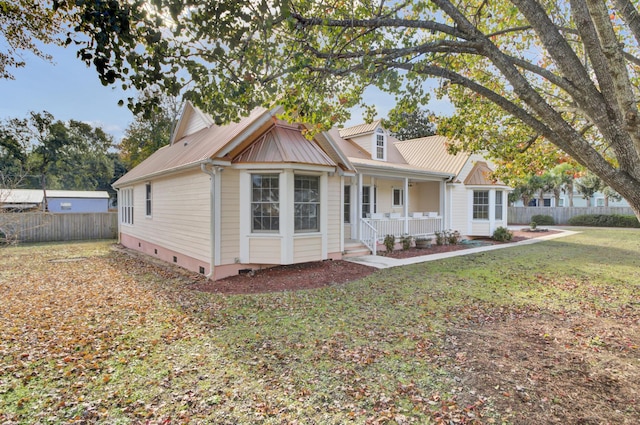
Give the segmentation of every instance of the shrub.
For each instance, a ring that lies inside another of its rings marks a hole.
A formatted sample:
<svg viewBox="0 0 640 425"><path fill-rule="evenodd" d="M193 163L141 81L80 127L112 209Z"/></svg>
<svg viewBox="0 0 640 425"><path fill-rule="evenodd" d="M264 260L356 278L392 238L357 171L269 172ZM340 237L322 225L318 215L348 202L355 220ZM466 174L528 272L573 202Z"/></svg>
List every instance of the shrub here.
<svg viewBox="0 0 640 425"><path fill-rule="evenodd" d="M405 251L410 249L411 248L411 244L413 239L412 236L408 235L403 235L400 240L401 240L402 248Z"/></svg>
<svg viewBox="0 0 640 425"><path fill-rule="evenodd" d="M395 236L390 234L386 235L383 241L383 243L388 253L392 253L394 251L395 243Z"/></svg>
<svg viewBox="0 0 640 425"><path fill-rule="evenodd" d="M441 232L435 232L436 242L437 245L455 245L459 243L461 236L459 231L446 230Z"/></svg>
<svg viewBox="0 0 640 425"><path fill-rule="evenodd" d="M541 215L534 215L531 217L531 221L536 223L538 225L554 225L555 223L554 219L552 216L548 215L544 215L540 214Z"/></svg>
<svg viewBox="0 0 640 425"><path fill-rule="evenodd" d="M458 230L454 231L450 231L446 233L447 235L447 240L450 245L456 245L459 243L461 236Z"/></svg>
<svg viewBox="0 0 640 425"><path fill-rule="evenodd" d="M492 239L500 242L510 241L513 237L513 232L512 232L505 227L501 226L497 228L493 231Z"/></svg>
<svg viewBox="0 0 640 425"><path fill-rule="evenodd" d="M531 221L530 226L531 229L534 230L537 228L537 222L533 221Z"/></svg>
<svg viewBox="0 0 640 425"><path fill-rule="evenodd" d="M635 215L620 215L614 214L610 215L600 214L587 214L585 215L580 215L572 217L568 221L569 224L575 226L611 227L627 227L640 228L640 223Z"/></svg>

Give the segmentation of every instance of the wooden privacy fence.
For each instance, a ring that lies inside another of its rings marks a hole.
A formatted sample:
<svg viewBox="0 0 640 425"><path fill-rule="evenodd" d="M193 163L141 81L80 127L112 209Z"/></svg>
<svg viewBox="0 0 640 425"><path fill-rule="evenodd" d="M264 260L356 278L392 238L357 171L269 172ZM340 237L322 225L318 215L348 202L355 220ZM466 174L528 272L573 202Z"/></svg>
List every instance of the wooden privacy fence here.
<svg viewBox="0 0 640 425"><path fill-rule="evenodd" d="M21 242L42 242L97 239L115 239L117 235L117 212L101 213L65 213L61 214L36 212L28 213L0 213L0 228L9 240Z"/></svg>
<svg viewBox="0 0 640 425"><path fill-rule="evenodd" d="M562 225L566 225L571 217L587 214L603 214L608 215L612 214L625 215L634 215L633 210L629 207L508 207L508 224L528 224L532 221L531 217L535 215L548 215L553 217L555 224Z"/></svg>

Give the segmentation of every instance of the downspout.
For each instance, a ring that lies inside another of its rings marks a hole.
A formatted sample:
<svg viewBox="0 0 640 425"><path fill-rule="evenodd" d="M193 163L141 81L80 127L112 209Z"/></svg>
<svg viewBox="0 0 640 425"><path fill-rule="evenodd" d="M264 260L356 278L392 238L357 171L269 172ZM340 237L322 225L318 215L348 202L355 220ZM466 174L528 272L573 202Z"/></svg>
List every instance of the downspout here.
<svg viewBox="0 0 640 425"><path fill-rule="evenodd" d="M210 279L213 278L216 260L217 247L216 242L218 220L217 220L217 210L219 206L215 201L217 193L215 189L216 185L216 177L218 173L222 171L222 167L218 166L210 159L206 162L201 164L201 171L209 175L210 177L210 237L210 270L206 277Z"/></svg>

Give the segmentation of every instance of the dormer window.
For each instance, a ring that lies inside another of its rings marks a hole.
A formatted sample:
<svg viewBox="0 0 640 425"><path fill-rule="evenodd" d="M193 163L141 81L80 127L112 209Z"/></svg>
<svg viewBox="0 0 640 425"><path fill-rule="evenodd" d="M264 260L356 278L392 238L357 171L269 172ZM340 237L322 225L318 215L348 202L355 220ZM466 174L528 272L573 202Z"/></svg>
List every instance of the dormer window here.
<svg viewBox="0 0 640 425"><path fill-rule="evenodd" d="M378 128L375 133L375 159L380 160L386 160L386 136L384 131L382 128Z"/></svg>

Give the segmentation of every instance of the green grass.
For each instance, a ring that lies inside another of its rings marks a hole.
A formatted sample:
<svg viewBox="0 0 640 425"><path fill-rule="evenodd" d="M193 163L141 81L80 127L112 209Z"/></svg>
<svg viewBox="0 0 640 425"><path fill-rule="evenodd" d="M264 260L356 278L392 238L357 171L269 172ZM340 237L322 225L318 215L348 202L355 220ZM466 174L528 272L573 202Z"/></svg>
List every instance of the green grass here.
<svg viewBox="0 0 640 425"><path fill-rule="evenodd" d="M640 231L627 230L590 230L558 240L381 271L357 282L310 291L225 296L201 293L189 289L182 275L149 265L109 249L109 242L32 245L0 249L0 422L35 423L60 423L81 420L109 423L170 422L219 423L363 423L377 419L389 423L435 423L447 409L445 400L455 400L454 366L443 356L446 334L483 318L513 312L544 311L615 318L631 306L637 311L640 300ZM52 259L81 257L87 260L51 263Z"/></svg>

